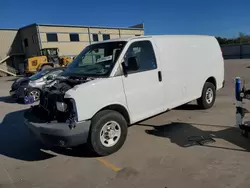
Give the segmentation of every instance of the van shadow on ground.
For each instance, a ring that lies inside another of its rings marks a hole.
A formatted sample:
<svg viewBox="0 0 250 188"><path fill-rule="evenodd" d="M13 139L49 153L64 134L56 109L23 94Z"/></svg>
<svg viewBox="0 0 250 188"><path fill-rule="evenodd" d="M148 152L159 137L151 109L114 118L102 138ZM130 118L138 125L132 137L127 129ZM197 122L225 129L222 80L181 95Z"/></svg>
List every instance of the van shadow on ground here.
<svg viewBox="0 0 250 188"><path fill-rule="evenodd" d="M198 106L200 105L194 104L186 104L182 105L174 109L175 110L191 110L189 111L199 110L200 112L201 108Z"/></svg>
<svg viewBox="0 0 250 188"><path fill-rule="evenodd" d="M0 102L2 102L11 104L15 104L15 103L19 104L24 105L24 102L23 101L19 99L18 101L17 99L10 97L12 96L2 96L4 97L0 97Z"/></svg>
<svg viewBox="0 0 250 188"><path fill-rule="evenodd" d="M6 115L0 125L0 155L20 160L29 161L36 161L45 160L57 156L56 154L60 154L64 155L82 157L94 157L91 151L86 149L86 146L80 146L76 148L70 149L63 149L53 148L54 154L48 153L40 143L30 133L27 127L23 122L23 115L26 110L19 110L21 111L12 112Z"/></svg>
<svg viewBox="0 0 250 188"><path fill-rule="evenodd" d="M201 145L194 141L190 141L189 139L193 139L196 137L201 137L201 135L204 139L203 142L217 142L213 139L218 138L223 139L229 142L242 148L244 149L240 149L232 148L217 146L214 144L202 143L202 146L207 147L222 149L240 151L246 152L250 151L250 140L242 136L239 129L232 127L227 127L219 125L198 124L194 123L190 124L189 123L177 122L173 122L170 124L168 124L157 126L147 124L143 124L141 123L137 125L142 126L150 127L153 128L145 131L148 134L160 137L164 137L170 139L171 142L176 144L181 147L190 147L194 145ZM225 129L218 131L204 131L197 128L192 125L215 127L225 128Z"/></svg>
<svg viewBox="0 0 250 188"><path fill-rule="evenodd" d="M46 153L40 150L40 147L38 143L32 139L30 134L26 126L24 125L23 120L23 114L25 110L21 110L19 111L18 111L7 114L0 125L0 154L11 158L28 161L37 161L47 159L55 156L52 155L47 153Z"/></svg>
<svg viewBox="0 0 250 188"><path fill-rule="evenodd" d="M9 96L2 96L4 97L0 97L0 102L9 103L16 103L17 101L13 98Z"/></svg>

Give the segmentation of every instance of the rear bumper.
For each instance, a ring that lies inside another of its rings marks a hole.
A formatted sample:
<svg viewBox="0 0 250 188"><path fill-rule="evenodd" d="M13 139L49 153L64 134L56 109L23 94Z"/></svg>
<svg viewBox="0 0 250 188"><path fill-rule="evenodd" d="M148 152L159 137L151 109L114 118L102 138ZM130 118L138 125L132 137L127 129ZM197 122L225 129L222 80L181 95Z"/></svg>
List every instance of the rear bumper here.
<svg viewBox="0 0 250 188"><path fill-rule="evenodd" d="M86 121L77 123L75 128L74 129L70 129L69 127L69 123L63 123L53 122L49 123L43 122L38 118L35 116L31 110L29 110L25 113L24 118L24 122L27 126L32 134L39 140L46 145L50 146L71 147L79 145L86 143L88 138L90 126L90 121Z"/></svg>

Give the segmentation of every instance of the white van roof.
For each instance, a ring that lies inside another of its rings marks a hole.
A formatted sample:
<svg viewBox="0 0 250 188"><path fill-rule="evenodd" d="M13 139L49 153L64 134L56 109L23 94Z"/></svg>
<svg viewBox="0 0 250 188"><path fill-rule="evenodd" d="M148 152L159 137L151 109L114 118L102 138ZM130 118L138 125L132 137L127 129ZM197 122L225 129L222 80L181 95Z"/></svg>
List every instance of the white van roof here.
<svg viewBox="0 0 250 188"><path fill-rule="evenodd" d="M204 35L143 35L141 36L135 36L127 38L121 38L111 39L103 41L93 42L92 44L100 43L111 42L116 42L123 41L127 42L131 40L145 38L153 38L157 39L162 38L172 38L170 39L179 38L177 39L184 38L190 38L188 39L193 38L214 38L214 36Z"/></svg>

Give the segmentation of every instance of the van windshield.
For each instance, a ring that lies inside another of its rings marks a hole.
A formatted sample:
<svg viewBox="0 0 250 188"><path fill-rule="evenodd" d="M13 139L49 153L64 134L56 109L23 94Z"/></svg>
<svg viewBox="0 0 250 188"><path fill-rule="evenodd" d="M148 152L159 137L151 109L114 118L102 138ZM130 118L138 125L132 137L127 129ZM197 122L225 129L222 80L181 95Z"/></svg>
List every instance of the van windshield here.
<svg viewBox="0 0 250 188"><path fill-rule="evenodd" d="M111 42L99 43L91 45L87 47L76 57L72 63L70 63L65 71L62 75L67 76L78 76L76 75L83 76L109 76L118 58L126 43L125 41L121 41L117 42Z"/></svg>

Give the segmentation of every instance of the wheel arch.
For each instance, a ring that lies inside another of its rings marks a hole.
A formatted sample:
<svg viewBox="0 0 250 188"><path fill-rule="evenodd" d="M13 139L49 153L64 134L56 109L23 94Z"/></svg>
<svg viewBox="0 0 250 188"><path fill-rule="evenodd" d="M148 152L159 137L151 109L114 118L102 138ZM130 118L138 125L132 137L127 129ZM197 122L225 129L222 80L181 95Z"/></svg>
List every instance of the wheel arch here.
<svg viewBox="0 0 250 188"><path fill-rule="evenodd" d="M212 83L215 87L216 90L217 88L217 83L215 77L212 76L210 77L206 80L204 84L207 82Z"/></svg>
<svg viewBox="0 0 250 188"><path fill-rule="evenodd" d="M42 91L43 90L37 87L29 87L27 90L27 92L29 92L35 89L39 91L41 94Z"/></svg>
<svg viewBox="0 0 250 188"><path fill-rule="evenodd" d="M198 105L202 108L200 109L207 109L211 108L214 104L216 96L216 87L217 87L216 83L216 79L213 77L209 77L205 82L202 90L200 98L197 99L197 101ZM209 84L211 89L211 85L212 85L214 86L213 90L214 94L211 102L207 102L207 90L204 89L208 89L205 87L209 87L205 85Z"/></svg>
<svg viewBox="0 0 250 188"><path fill-rule="evenodd" d="M200 98L202 95L202 93L204 89L204 87L207 82L211 83L215 86L215 90L217 90L217 83L215 77L211 76L208 78L207 78L203 84L203 87L201 84L201 91L199 95Z"/></svg>
<svg viewBox="0 0 250 188"><path fill-rule="evenodd" d="M112 110L120 113L125 119L128 124L132 123L131 122L131 121L127 108L120 104L111 104L109 105L108 105L102 108L96 113L95 113L94 117L98 112L105 110Z"/></svg>

